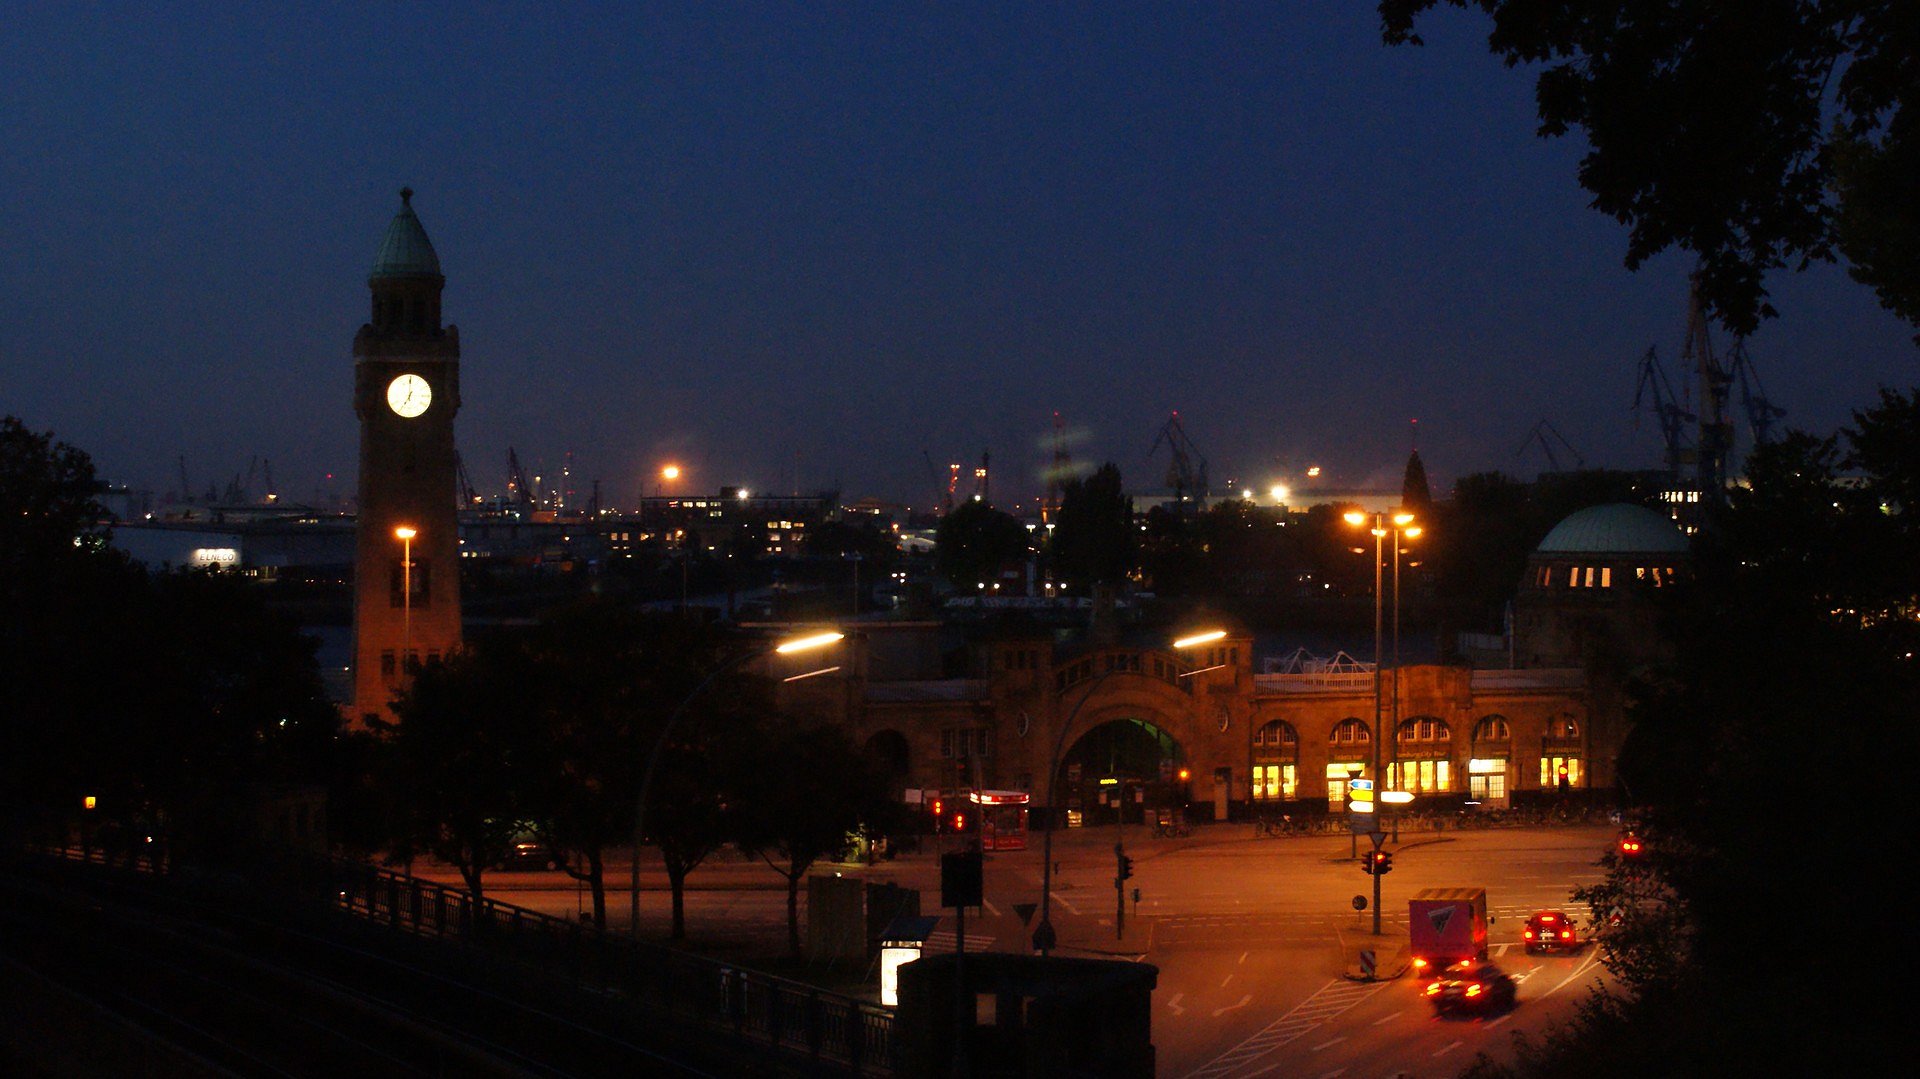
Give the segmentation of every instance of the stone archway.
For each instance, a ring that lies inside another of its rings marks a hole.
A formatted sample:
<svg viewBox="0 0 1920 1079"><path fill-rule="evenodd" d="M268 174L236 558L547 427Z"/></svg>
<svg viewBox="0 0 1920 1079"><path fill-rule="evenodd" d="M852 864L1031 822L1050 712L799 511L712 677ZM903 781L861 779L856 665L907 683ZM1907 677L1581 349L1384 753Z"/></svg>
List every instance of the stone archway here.
<svg viewBox="0 0 1920 1079"><path fill-rule="evenodd" d="M1061 755L1057 802L1070 825L1076 820L1087 826L1113 823L1117 812L1127 824L1151 820L1153 811L1184 806L1186 801L1185 748L1166 728L1145 718L1127 715L1098 722L1081 733Z"/></svg>

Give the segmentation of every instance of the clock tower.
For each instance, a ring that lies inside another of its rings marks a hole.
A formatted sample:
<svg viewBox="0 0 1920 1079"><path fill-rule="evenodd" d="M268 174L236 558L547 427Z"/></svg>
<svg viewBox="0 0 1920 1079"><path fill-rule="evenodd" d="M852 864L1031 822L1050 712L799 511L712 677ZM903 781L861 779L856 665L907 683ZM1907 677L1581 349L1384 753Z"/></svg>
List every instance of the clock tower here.
<svg viewBox="0 0 1920 1079"><path fill-rule="evenodd" d="M448 654L460 643L459 556L454 418L460 404L458 329L441 324L442 275L436 253L411 205L412 190L401 190L402 206L388 227L370 273L371 320L360 328L354 340L354 408L360 424L359 472L354 597L354 726L364 725L369 717L390 718L390 702L417 665Z"/></svg>

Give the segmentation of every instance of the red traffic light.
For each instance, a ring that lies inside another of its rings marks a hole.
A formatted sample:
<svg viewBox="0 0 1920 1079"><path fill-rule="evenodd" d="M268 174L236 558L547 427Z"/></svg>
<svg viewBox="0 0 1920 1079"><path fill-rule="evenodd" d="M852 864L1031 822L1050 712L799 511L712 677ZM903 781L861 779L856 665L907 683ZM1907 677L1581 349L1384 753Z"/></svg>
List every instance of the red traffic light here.
<svg viewBox="0 0 1920 1079"><path fill-rule="evenodd" d="M933 815L937 817L941 815L943 811L943 802L936 798L931 804L931 810Z"/></svg>
<svg viewBox="0 0 1920 1079"><path fill-rule="evenodd" d="M1629 857L1638 857L1643 851L1643 843L1637 836L1628 832L1619 839L1619 848L1621 855Z"/></svg>
<svg viewBox="0 0 1920 1079"><path fill-rule="evenodd" d="M952 819L952 827L955 832L961 832L965 830L966 824L966 818L964 813L955 813Z"/></svg>
<svg viewBox="0 0 1920 1079"><path fill-rule="evenodd" d="M1183 767L1178 770L1178 778L1182 783L1187 782L1190 778L1191 774L1188 768Z"/></svg>

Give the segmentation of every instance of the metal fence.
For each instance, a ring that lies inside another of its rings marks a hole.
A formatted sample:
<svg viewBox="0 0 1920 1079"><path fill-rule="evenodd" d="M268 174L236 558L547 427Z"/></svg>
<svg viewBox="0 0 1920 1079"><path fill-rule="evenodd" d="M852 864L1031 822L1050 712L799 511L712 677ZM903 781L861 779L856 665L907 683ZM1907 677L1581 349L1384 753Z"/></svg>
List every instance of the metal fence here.
<svg viewBox="0 0 1920 1079"><path fill-rule="evenodd" d="M791 1051L831 1070L836 1065L853 1074L892 1075L896 1069L892 1009L762 972L600 931L592 925L485 898L476 903L466 891L358 862L328 858L301 863L286 874L307 889L323 888L330 905L360 918L417 936L458 940L599 992L610 1000L674 1023L698 1023L723 1036L729 1034ZM142 855L110 856L97 848L41 847L42 853L70 860L109 864L151 874L155 860Z"/></svg>
<svg viewBox="0 0 1920 1079"><path fill-rule="evenodd" d="M605 933L587 924L488 899L475 903L466 891L360 863L337 860L328 863L336 905L355 915L418 935L469 940L539 963L543 969L564 971L576 981L619 996L677 1020L691 1020L802 1054L815 1061L839 1064L856 1073L884 1075L894 1072L893 1011L883 1006L720 961Z"/></svg>

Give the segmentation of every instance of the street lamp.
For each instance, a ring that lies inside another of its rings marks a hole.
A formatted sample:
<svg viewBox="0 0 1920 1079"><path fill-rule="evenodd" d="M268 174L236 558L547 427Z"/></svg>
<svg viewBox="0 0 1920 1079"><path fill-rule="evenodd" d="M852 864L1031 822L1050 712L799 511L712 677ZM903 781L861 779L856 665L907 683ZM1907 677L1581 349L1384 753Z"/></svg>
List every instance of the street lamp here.
<svg viewBox="0 0 1920 1079"><path fill-rule="evenodd" d="M1061 725L1051 755L1047 781L1046 830L1043 842L1043 892L1040 918L1035 929L1035 943L1039 952L1045 957L1054 945L1054 933L1050 921L1052 861L1051 855L1052 837L1056 828L1055 809L1055 792L1064 742L1081 709L1093 695L1093 690L1108 677L1121 672L1121 667L1108 667L1092 679ZM1184 650L1226 638L1226 630L1214 630L1180 638L1171 643L1175 649Z"/></svg>
<svg viewBox="0 0 1920 1079"><path fill-rule="evenodd" d="M1380 794L1385 792L1381 768L1383 604L1382 583L1384 567L1384 540L1391 533L1395 546L1395 608L1394 613L1395 671L1392 737L1397 738L1398 691L1397 687L1398 567L1398 548L1403 531L1419 532L1413 527L1414 515L1401 509L1389 514L1376 512L1370 515L1363 511L1355 510L1344 513L1343 518L1350 526L1361 527L1371 524L1370 531L1376 541L1374 588L1374 625L1373 730L1371 740L1371 776L1376 787L1376 797L1369 802L1373 815L1370 820L1374 850L1380 849ZM1373 935L1382 933L1380 904L1381 876L1372 873L1373 887Z"/></svg>
<svg viewBox="0 0 1920 1079"><path fill-rule="evenodd" d="M395 528L394 535L403 542L403 644L400 668L403 674L410 672L411 642L411 542L418 534L415 528L403 525Z"/></svg>
<svg viewBox="0 0 1920 1079"><path fill-rule="evenodd" d="M690 691L677 705L666 721L648 756L637 797L634 815L632 865L630 872L630 933L638 939L640 862L644 833L645 813L650 789L661 754L673 730L694 700L722 674L750 660L773 654L793 654L817 649L842 640L845 634L836 630L828 630L781 641L771 646L744 651L721 663Z"/></svg>

